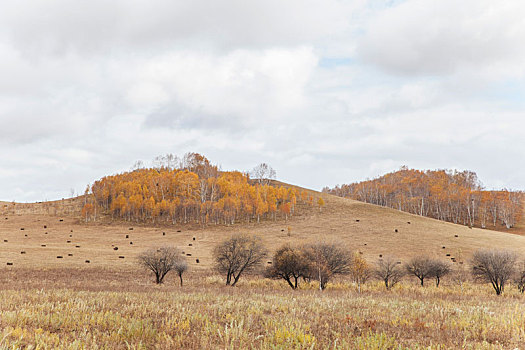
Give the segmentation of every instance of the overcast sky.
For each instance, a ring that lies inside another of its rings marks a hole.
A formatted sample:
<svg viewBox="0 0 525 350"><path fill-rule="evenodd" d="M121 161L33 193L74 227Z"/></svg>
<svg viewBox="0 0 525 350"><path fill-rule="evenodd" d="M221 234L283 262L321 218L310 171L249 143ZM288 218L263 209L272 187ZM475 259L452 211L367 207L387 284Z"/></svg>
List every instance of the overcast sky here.
<svg viewBox="0 0 525 350"><path fill-rule="evenodd" d="M402 165L423 169L450 168L474 170L487 188L525 189L525 4L520 0L408 0L404 1L268 0L158 0L79 0L3 1L0 7L0 200L35 201L68 197L71 189L81 193L86 185L103 176L127 170L139 159L148 163L157 155L169 153L181 155L189 151L200 152L225 169L248 170L263 161L273 166L281 180L315 189L361 180L398 169Z"/></svg>

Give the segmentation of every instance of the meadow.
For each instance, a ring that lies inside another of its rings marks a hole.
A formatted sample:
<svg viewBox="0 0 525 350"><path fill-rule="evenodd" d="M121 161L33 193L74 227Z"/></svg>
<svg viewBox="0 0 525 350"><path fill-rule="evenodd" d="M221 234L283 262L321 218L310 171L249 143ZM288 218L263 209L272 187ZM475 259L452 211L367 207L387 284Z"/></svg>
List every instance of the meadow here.
<svg viewBox="0 0 525 350"><path fill-rule="evenodd" d="M465 227L320 193L326 204L323 208L304 208L290 219L231 225L201 225L141 224L101 218L98 222L85 224L78 216L81 199L60 201L56 203L16 204L4 202L0 224L0 349L518 349L525 348L525 297L513 286L508 286L503 296L496 296L491 286L468 282L461 287L448 275L438 289L429 282L423 289L413 279L407 278L388 292L379 281L368 281L360 294L348 277L333 280L322 293L316 283L304 283L294 292L284 282L265 279L259 276L243 276L236 287L226 287L223 278L214 272L212 250L222 240L236 233L257 234L271 254L281 245L325 240L341 242L354 252L359 252L372 265L384 254L393 255L404 263L411 257L421 254L448 261L454 266L464 260L466 266L473 251L487 247L519 251L525 246L525 236ZM180 288L176 274L169 275L164 285L156 286L151 274L137 266L137 256L146 249L170 244L184 252L190 269L185 275L184 287Z"/></svg>
<svg viewBox="0 0 525 350"><path fill-rule="evenodd" d="M289 349L521 349L525 343L525 298L510 286L504 296L496 297L489 286L467 283L461 288L448 279L439 289L430 285L423 288L409 279L387 292L379 282L368 282L359 294L354 284L345 280L334 281L321 293L315 283L303 284L300 290L293 291L284 283L251 276L242 280L237 287L226 287L221 276L200 272L188 273L185 287L179 287L174 274L162 286L154 285L149 274L144 271L70 270L53 269L43 272L20 269L17 273L2 274L0 296L0 349Z"/></svg>

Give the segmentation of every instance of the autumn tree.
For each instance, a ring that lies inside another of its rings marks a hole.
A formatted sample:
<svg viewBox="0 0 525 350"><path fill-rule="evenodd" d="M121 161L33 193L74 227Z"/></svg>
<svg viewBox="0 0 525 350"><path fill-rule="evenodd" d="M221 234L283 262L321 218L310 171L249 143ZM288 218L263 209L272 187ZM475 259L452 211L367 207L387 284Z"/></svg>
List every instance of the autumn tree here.
<svg viewBox="0 0 525 350"><path fill-rule="evenodd" d="M375 179L349 184L338 185L333 188L324 188L323 192L400 210L445 221L466 225L472 227L477 225L484 228L490 223L494 226L500 223L507 228L512 228L518 221L523 211L523 193L504 189L499 191L485 191L474 172L450 170L422 171L403 167L397 171L389 173Z"/></svg>
<svg viewBox="0 0 525 350"><path fill-rule="evenodd" d="M319 210L320 211L321 211L323 206L324 206L325 202L324 202L323 198L319 197L319 198L317 202Z"/></svg>
<svg viewBox="0 0 525 350"><path fill-rule="evenodd" d="M281 186L273 186L250 180L247 174L236 171L220 171L219 166L213 164L205 157L197 153L187 153L181 158L169 154L155 158L155 168L139 167L132 171L105 177L95 182L85 195L86 199L82 214L85 220L95 219L98 213L130 221L146 222L197 223L201 225L212 224L234 224L240 222L260 221L262 219L287 219L294 214L299 192L294 189Z"/></svg>
<svg viewBox="0 0 525 350"><path fill-rule="evenodd" d="M182 273L187 270L180 267L185 265L185 261L182 255L176 248L167 246L167 247L154 248L141 253L138 257L138 261L141 266L153 272L155 276L155 280L157 284L163 283L165 277L170 271L175 269L178 273L182 284Z"/></svg>
<svg viewBox="0 0 525 350"><path fill-rule="evenodd" d="M267 254L267 250L262 244L261 240L256 236L240 235L235 235L230 238L225 240L215 247L213 254L215 262L215 266L218 272L226 275L226 285L235 286L241 276L242 273L251 271L260 265L263 259Z"/></svg>
<svg viewBox="0 0 525 350"><path fill-rule="evenodd" d="M512 252L504 250L479 250L474 253L471 261L472 269L472 273L475 279L479 281L490 283L494 289L497 295L501 295L507 282L511 279L515 271L515 265L517 258L516 254Z"/></svg>
<svg viewBox="0 0 525 350"><path fill-rule="evenodd" d="M377 262L375 272L375 276L379 279L383 281L387 290L389 290L401 280L404 274L404 272L397 260L391 257L388 257L381 259Z"/></svg>
<svg viewBox="0 0 525 350"><path fill-rule="evenodd" d="M354 281L358 286L358 292L361 293L361 286L369 279L372 274L372 270L364 258L362 258L360 254L356 251L352 259L350 272L351 276Z"/></svg>

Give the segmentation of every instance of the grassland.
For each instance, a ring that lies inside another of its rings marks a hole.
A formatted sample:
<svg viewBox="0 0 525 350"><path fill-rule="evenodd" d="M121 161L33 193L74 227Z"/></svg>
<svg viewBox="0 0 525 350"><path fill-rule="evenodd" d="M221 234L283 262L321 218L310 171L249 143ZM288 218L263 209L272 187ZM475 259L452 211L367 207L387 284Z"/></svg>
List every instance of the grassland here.
<svg viewBox="0 0 525 350"><path fill-rule="evenodd" d="M367 260L374 262L383 254L395 255L402 261L419 253L443 259L459 258L460 251L462 259L468 259L471 253L479 248L490 247L519 251L525 249L525 236L487 230L469 228L329 195L323 195L326 204L320 212L316 207L301 206L290 220L238 224L233 226L213 225L202 228L198 225L173 225L169 224L141 225L131 222L114 222L107 218L95 223L84 224L75 211L75 203L65 199L63 208L58 201L52 206L46 203L18 205L7 203L0 215L0 267L12 262L9 268L24 267L36 268L85 267L89 259L89 266L120 269L134 266L136 256L145 249L164 244L177 246L184 252L192 269L197 270L209 269L212 264L211 252L218 242L236 232L257 233L271 252L286 243L300 243L327 240L341 241L355 251L360 251ZM48 215L44 212L50 208L61 215ZM288 235L289 226L292 234Z"/></svg>
<svg viewBox="0 0 525 350"><path fill-rule="evenodd" d="M468 283L461 288L449 277L439 289L432 286L422 288L409 278L388 293L377 281L368 282L360 294L349 280L334 280L324 292L319 292L315 283L303 285L301 290L293 291L283 283L246 275L236 288L226 287L222 279L213 272L211 252L216 243L235 232L254 233L262 237L264 244L272 251L284 243L300 243L327 240L341 241L373 264L380 255L393 255L404 261L414 255L423 254L444 259L459 257L466 261L477 248L492 247L520 251L525 247L525 236L464 227L323 194L326 205L322 208L302 206L289 221L269 221L228 226L171 225L167 224L141 225L104 218L101 222L85 224L78 217L78 200L66 200L53 203L21 204L3 203L0 219L0 349L366 349L525 349L525 298L509 285L503 297L496 297L490 287ZM190 266L183 289L173 274L163 286L156 286L148 272L137 268L136 256L147 248L165 244L174 245L184 251Z"/></svg>
<svg viewBox="0 0 525 350"><path fill-rule="evenodd" d="M357 293L354 285L345 281L336 281L323 292L318 291L315 284L305 284L301 290L293 291L282 282L246 278L235 288L224 286L220 277L193 273L184 288L177 287L176 278L170 278L164 286L154 286L147 275L122 272L113 275L107 271L85 270L72 271L49 270L45 273L21 269L19 276L5 276L0 293L0 349L171 349L436 349L505 349L522 348L525 343L525 303L523 297L511 289L503 298L492 295L489 287L467 284L462 290L450 283L439 288L429 287L422 288L408 281L387 293L379 283L372 282L366 285L362 293Z"/></svg>

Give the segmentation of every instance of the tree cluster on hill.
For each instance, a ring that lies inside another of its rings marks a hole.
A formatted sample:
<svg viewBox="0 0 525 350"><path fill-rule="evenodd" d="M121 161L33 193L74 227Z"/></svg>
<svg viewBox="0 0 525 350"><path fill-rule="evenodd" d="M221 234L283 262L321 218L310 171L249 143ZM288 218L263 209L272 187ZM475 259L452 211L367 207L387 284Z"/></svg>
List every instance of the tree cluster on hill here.
<svg viewBox="0 0 525 350"><path fill-rule="evenodd" d="M427 171L420 171L403 167L399 170L374 179L356 183L339 185L333 188L326 187L322 191L332 194L374 204L454 223L485 228L489 225L495 227L500 223L509 228L513 227L519 219L522 213L522 192L505 190L495 191L487 191L483 189L475 173L470 171L449 171L445 170Z"/></svg>
<svg viewBox="0 0 525 350"><path fill-rule="evenodd" d="M305 192L291 188L272 186L269 181L252 181L248 174L237 171L222 171L202 155L195 153L188 153L181 159L171 155L156 158L153 168L136 167L135 170L102 178L86 189L85 203L82 214L86 221L95 220L100 213L131 221L184 223L195 222L203 224L212 223L234 224L236 222L253 220L259 222L261 218L267 219L288 218L294 214L298 200L314 206L314 199ZM269 176L275 176L273 168Z"/></svg>

